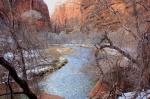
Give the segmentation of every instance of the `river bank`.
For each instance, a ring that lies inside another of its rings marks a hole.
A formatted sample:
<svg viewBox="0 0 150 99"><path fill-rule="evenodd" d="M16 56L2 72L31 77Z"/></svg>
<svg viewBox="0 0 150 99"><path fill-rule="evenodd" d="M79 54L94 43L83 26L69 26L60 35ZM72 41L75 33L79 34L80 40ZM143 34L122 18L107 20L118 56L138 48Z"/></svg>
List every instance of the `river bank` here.
<svg viewBox="0 0 150 99"><path fill-rule="evenodd" d="M40 86L46 93L51 94L58 95L65 98L66 99L87 99L87 95L93 87L94 83L91 79L92 76L88 70L86 72L86 68L89 68L90 65L92 69L92 65L91 64L94 60L93 52L93 48L88 48L76 46L67 46L69 48L73 49L74 51L73 53L65 54L59 57L61 58L65 58L69 61L68 62L65 66L49 75L47 75L44 79L46 80L41 81L39 84ZM66 47L66 45L64 46Z"/></svg>
<svg viewBox="0 0 150 99"><path fill-rule="evenodd" d="M29 84L32 87L37 87L33 89L34 92L39 95L41 92L45 92L49 94L59 95L60 96L65 98L66 99L86 99L87 97L87 95L93 87L94 83L91 78L92 76L90 70L93 68L91 63L93 62L93 48L88 46L84 46L78 45L75 46L71 45L52 45L54 46L49 46L46 50L48 54L46 55L53 57L53 61L58 64L62 62L57 60L63 60L65 64L62 64L64 65L62 68L62 65L60 66L51 72L49 72L51 68L47 64L46 68L45 66L40 67L42 72L44 72L40 78L38 77L34 77L34 79L30 79ZM21 94L21 99L24 99L25 96L24 95L22 96ZM20 91L22 90L16 86L16 88ZM3 93L2 90L1 93Z"/></svg>

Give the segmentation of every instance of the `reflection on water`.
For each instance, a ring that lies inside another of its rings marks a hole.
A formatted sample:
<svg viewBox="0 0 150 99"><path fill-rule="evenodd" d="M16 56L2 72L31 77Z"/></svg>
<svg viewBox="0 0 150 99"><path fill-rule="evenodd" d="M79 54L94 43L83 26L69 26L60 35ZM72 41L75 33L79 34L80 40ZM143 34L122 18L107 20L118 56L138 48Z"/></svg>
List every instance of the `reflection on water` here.
<svg viewBox="0 0 150 99"><path fill-rule="evenodd" d="M87 99L87 95L90 90L91 90L93 86L92 85L93 82L91 81L89 76L84 73L83 73L79 70L84 67L84 69L86 65L82 65L85 64L87 61L88 63L94 61L91 59L95 59L93 57L92 49L91 48L75 47L69 47L75 50L75 52L67 55L63 55L60 57L66 58L68 59L68 63L65 66L49 75L46 76L44 81L40 82L40 86L42 86L45 92L49 94L53 94L61 96L65 98L66 99Z"/></svg>

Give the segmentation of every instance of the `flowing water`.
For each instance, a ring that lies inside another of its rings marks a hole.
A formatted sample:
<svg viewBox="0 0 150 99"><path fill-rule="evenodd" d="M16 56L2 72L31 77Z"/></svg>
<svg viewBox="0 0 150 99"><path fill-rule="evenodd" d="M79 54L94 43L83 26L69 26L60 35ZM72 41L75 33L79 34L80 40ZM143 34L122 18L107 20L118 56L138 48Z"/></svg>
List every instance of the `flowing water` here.
<svg viewBox="0 0 150 99"><path fill-rule="evenodd" d="M75 52L73 53L61 56L60 58L66 58L68 59L68 63L65 66L60 69L56 71L51 74L47 75L45 78L40 84L45 92L49 94L53 94L58 95L65 98L66 99L87 99L87 95L92 88L94 86L92 85L93 81L91 81L90 76L92 75L84 73L80 70L83 68L87 68L85 67L89 65L83 65L86 63L91 63L93 60L94 59L93 56L92 48L74 47L69 47L75 50Z"/></svg>

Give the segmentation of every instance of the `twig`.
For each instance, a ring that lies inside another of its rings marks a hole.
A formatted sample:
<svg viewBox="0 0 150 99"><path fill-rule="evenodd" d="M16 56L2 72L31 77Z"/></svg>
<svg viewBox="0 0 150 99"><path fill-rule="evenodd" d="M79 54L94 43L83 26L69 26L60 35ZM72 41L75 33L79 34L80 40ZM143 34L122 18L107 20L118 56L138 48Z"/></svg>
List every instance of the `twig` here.
<svg viewBox="0 0 150 99"><path fill-rule="evenodd" d="M0 95L1 96L12 94L24 94L24 92L15 92L11 93L7 93L1 94Z"/></svg>
<svg viewBox="0 0 150 99"><path fill-rule="evenodd" d="M106 48L109 47L107 48L115 49L116 50L127 58L133 62L133 63L138 64L137 60L136 60L133 58L128 54L124 51L122 50L118 47L111 45L113 46L107 45L102 45L101 44L100 49Z"/></svg>
<svg viewBox="0 0 150 99"><path fill-rule="evenodd" d="M0 57L0 64L4 67L10 72L10 76L15 80L24 91L24 95L25 93L29 98L36 99L37 99L37 96L34 94L33 94L28 85L26 81L18 77L17 73L13 66L2 57Z"/></svg>

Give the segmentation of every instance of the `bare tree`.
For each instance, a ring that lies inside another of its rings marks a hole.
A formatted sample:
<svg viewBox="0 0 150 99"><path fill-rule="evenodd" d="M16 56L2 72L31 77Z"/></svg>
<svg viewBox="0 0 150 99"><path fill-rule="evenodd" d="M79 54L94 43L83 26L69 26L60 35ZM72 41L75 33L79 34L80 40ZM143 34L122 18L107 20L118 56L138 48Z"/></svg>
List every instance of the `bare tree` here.
<svg viewBox="0 0 150 99"><path fill-rule="evenodd" d="M16 71L12 65L11 67L11 64L6 61L3 57L0 57L0 64L8 70L11 76L20 86L23 90L24 95L25 93L29 98L33 99L37 99L37 96L34 94L32 92L29 87L27 82L25 81L27 80L24 80L19 77L18 76ZM18 94L22 93L21 91L20 93L18 92L13 94ZM12 90L11 93L12 95Z"/></svg>
<svg viewBox="0 0 150 99"><path fill-rule="evenodd" d="M16 94L26 94L29 98L33 99L37 99L37 97L31 90L28 85L28 78L27 70L32 69L34 69L37 64L37 59L41 60L40 59L37 54L41 54L37 51L42 47L38 46L41 44L35 34L33 34L37 32L35 28L31 25L24 22L27 22L27 20L22 20L21 16L17 13L15 11L17 10L14 8L15 0L10 0L6 1L2 0L2 8L3 8L0 12L0 41L1 46L0 51L1 49L0 58L0 65L6 68L1 70L8 70L3 72L5 75L9 74L8 79L8 81L5 76L3 82L7 82L8 88L9 86L10 93L2 94L0 96L7 95L11 94L11 98L13 99L13 96ZM12 88L11 87L10 81L11 77L23 90L23 92L14 92ZM33 16L34 18L35 20L35 16Z"/></svg>
<svg viewBox="0 0 150 99"><path fill-rule="evenodd" d="M97 50L96 49L95 56L96 64L98 67L101 75L100 79L102 79L104 83L107 83L110 88L110 93L107 98L111 98L116 99L118 94L118 91L122 93L123 92L127 92L124 90L128 88L126 84L123 85L127 87L125 89L121 88L122 80L125 84L127 82L131 85L130 87L131 91L135 90L137 92L136 93L133 97L133 99L136 98L140 91L144 89L146 91L150 88L149 83L150 85L149 79L150 81L150 74L149 70L150 64L150 54L149 50L150 46L150 35L149 24L144 20L147 20L146 13L150 12L149 11L149 9L147 6L145 2L149 2L147 1L143 2L142 0L135 1L129 0L128 2L132 4L131 8L133 8L133 16L128 16L128 18L132 17L133 20L125 25L124 24L121 17L120 13L117 12L109 2L109 1L100 0L98 4L99 4L106 7L105 8L109 10L113 13L120 24L120 29L121 27L123 31L128 31L129 34L134 37L134 43L132 44L138 45L133 47L135 50L134 52L137 54L133 55L132 56L132 52L130 52L124 49L126 47L121 47L126 45L124 45L120 41L117 45L116 43L117 39L114 40L110 35L112 35L109 29L105 29L105 33L104 34L100 40L95 46ZM109 51L111 50L115 51L116 54L119 53L119 56L114 55L110 55ZM106 71L103 65L104 65L108 66ZM104 62L106 60L106 64L102 64L102 60ZM111 24L107 24L107 27L111 26ZM122 38L120 38L123 42L123 36L122 34ZM119 35L113 35L117 37ZM133 27L131 29L130 25L131 26ZM120 43L121 46L119 46L119 43ZM116 80L114 79L119 78ZM130 28L127 27L129 26Z"/></svg>

